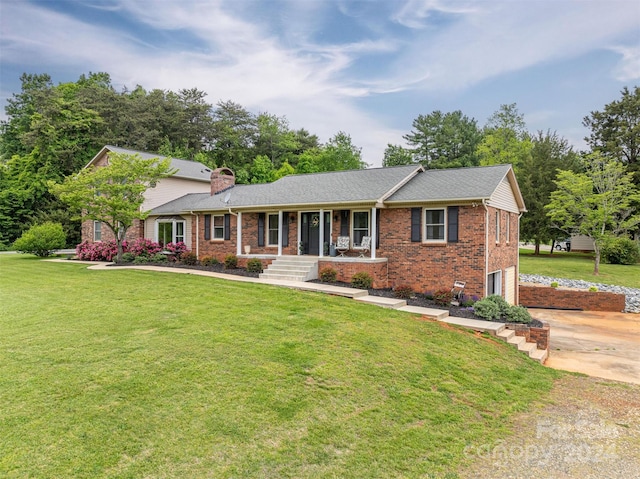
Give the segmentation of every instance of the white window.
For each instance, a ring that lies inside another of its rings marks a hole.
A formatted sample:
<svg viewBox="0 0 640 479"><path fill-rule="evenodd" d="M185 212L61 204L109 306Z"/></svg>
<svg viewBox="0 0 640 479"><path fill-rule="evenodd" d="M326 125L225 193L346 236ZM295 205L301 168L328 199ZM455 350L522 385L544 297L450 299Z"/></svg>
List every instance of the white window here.
<svg viewBox="0 0 640 479"><path fill-rule="evenodd" d="M445 209L425 209L425 232L424 237L426 242L445 242L446 220Z"/></svg>
<svg viewBox="0 0 640 479"><path fill-rule="evenodd" d="M498 271L488 274L487 279L487 295L491 295L496 294L502 296L502 271Z"/></svg>
<svg viewBox="0 0 640 479"><path fill-rule="evenodd" d="M163 247L167 244L172 242L175 243L185 241L185 223L183 220L171 219L166 219L157 221L157 242Z"/></svg>
<svg viewBox="0 0 640 479"><path fill-rule="evenodd" d="M353 245L360 245L362 242L362 238L366 236L370 236L369 231L369 211L354 211L353 214L353 224L352 229L353 235Z"/></svg>
<svg viewBox="0 0 640 479"><path fill-rule="evenodd" d="M500 242L500 211L496 211L495 216L495 221L496 225L495 230L495 242L498 243Z"/></svg>
<svg viewBox="0 0 640 479"><path fill-rule="evenodd" d="M278 246L278 222L279 224L278 218L278 214L268 214L268 246Z"/></svg>
<svg viewBox="0 0 640 479"><path fill-rule="evenodd" d="M101 232L101 228L102 224L100 221L94 221L94 240L95 242L103 240L102 239Z"/></svg>
<svg viewBox="0 0 640 479"><path fill-rule="evenodd" d="M213 215L213 223L212 227L213 229L213 233L212 238L218 240L224 240L224 215Z"/></svg>
<svg viewBox="0 0 640 479"><path fill-rule="evenodd" d="M511 214L507 213L506 218L505 232L506 236L506 243L509 244L510 240L510 215Z"/></svg>

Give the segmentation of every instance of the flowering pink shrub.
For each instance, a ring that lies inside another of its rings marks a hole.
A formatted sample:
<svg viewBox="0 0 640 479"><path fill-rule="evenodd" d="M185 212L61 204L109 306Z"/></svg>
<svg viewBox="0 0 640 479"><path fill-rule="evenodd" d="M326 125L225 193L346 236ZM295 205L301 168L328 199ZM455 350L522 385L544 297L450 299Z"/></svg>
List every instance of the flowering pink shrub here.
<svg viewBox="0 0 640 479"><path fill-rule="evenodd" d="M150 257L162 251L162 248L159 243L153 241L145 238L139 238L128 244L127 251L137 257L142 255Z"/></svg>
<svg viewBox="0 0 640 479"><path fill-rule="evenodd" d="M173 254L175 258L179 260L182 254L189 251L185 243L183 242L177 242L175 243L171 242L165 245L165 250Z"/></svg>
<svg viewBox="0 0 640 479"><path fill-rule="evenodd" d="M117 245L115 241L111 241L91 243L87 241L85 241L77 245L76 252L78 259L82 260L97 261L113 261L117 254ZM125 240L123 243L123 250L127 252L127 244Z"/></svg>

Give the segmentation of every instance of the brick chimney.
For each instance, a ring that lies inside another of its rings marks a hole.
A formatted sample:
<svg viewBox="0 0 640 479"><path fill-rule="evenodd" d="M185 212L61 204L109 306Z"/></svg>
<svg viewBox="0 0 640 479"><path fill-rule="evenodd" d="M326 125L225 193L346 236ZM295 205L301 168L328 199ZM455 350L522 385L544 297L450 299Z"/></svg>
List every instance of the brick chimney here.
<svg viewBox="0 0 640 479"><path fill-rule="evenodd" d="M213 171L211 175L211 196L220 193L234 186L235 184L235 176L232 170L228 168L224 167L222 168L218 168Z"/></svg>

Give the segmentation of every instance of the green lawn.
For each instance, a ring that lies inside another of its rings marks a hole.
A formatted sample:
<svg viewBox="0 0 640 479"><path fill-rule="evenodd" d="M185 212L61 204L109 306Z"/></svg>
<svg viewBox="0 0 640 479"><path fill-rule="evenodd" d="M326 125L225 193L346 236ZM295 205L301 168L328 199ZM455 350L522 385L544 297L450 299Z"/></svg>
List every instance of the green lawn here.
<svg viewBox="0 0 640 479"><path fill-rule="evenodd" d="M419 321L411 315L320 294L193 276L130 270L88 271L85 264L44 262L28 256L0 254L0 476L12 478L140 478L271 478L454 477L465 460L464 447L491 444L509 433L511 414L528 408L538 395L544 396L560 373L540 366L501 341L437 323Z"/></svg>
<svg viewBox="0 0 640 479"><path fill-rule="evenodd" d="M579 279L591 282L631 287L640 289L640 264L632 265L624 265L600 264L600 274L596 276L593 274L594 266L593 254L566 252L555 252L551 254L543 252L538 256L533 255L533 250L521 248L520 253L520 273L529 274L536 274L560 278Z"/></svg>

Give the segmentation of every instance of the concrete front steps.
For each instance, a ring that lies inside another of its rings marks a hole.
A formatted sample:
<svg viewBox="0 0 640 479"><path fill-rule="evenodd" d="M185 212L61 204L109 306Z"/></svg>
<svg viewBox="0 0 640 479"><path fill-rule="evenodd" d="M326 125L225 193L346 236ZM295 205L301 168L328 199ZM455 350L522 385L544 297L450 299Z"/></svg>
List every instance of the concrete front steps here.
<svg viewBox="0 0 640 479"><path fill-rule="evenodd" d="M288 257L278 258L271 263L259 276L260 279L283 281L306 281L318 278L318 260L303 256L286 256Z"/></svg>
<svg viewBox="0 0 640 479"><path fill-rule="evenodd" d="M520 351L525 352L531 358L543 364L546 360L548 356L548 350L544 350L538 349L536 343L526 342L525 338L521 336L516 336L515 331L504 328L495 335L515 347Z"/></svg>

